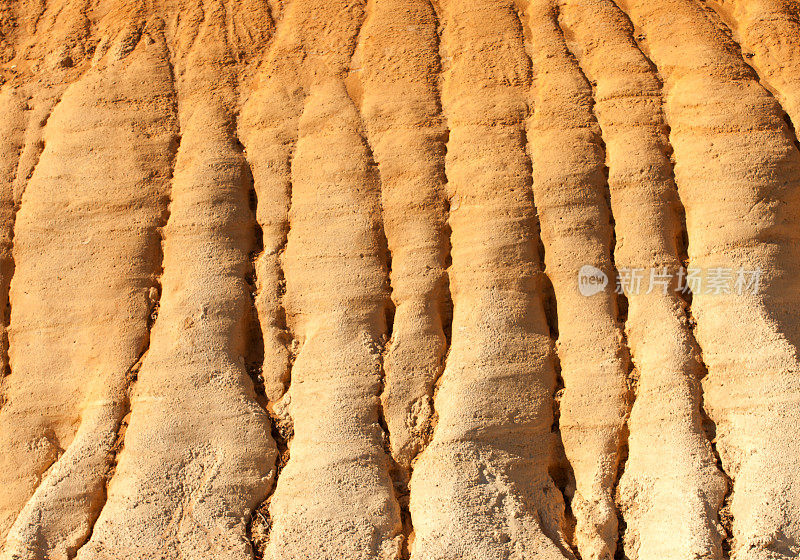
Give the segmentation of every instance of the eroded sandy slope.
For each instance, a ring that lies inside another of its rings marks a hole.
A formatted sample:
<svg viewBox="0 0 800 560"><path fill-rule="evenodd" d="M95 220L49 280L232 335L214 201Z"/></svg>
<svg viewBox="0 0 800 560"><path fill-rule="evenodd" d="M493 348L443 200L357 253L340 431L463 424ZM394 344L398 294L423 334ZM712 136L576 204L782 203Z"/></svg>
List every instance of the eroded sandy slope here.
<svg viewBox="0 0 800 560"><path fill-rule="evenodd" d="M786 559L800 557L800 310L800 14L794 0L1 0L0 5L0 368L0 560L266 558L271 560ZM581 269L608 282L588 294ZM687 290L687 268L707 282Z"/></svg>

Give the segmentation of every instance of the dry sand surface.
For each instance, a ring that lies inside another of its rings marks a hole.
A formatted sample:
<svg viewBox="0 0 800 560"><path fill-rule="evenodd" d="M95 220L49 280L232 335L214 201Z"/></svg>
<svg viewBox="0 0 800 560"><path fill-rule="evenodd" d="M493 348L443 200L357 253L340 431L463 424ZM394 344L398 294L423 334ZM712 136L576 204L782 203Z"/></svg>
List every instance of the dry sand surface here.
<svg viewBox="0 0 800 560"><path fill-rule="evenodd" d="M800 146L800 3L794 0L0 0L0 560L779 560L800 558Z"/></svg>

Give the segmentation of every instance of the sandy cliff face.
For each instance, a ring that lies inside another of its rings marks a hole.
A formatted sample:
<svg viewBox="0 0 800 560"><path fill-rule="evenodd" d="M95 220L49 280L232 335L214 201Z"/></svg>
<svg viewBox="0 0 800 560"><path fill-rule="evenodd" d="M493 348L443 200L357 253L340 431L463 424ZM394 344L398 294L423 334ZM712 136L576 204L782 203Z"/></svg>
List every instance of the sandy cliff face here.
<svg viewBox="0 0 800 560"><path fill-rule="evenodd" d="M800 4L784 0L1 0L0 13L0 559L524 560L528 559L773 560L800 557L800 143Z"/></svg>

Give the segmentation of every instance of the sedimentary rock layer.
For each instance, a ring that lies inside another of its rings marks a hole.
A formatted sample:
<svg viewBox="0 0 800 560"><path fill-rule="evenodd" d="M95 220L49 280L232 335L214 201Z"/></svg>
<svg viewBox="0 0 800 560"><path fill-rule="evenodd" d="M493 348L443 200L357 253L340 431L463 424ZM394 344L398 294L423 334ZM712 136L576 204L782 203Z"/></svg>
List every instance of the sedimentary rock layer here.
<svg viewBox="0 0 800 560"><path fill-rule="evenodd" d="M623 3L665 81L665 112L675 153L675 177L686 211L690 263L705 270L715 267L764 271L758 291L742 290L720 295L697 289L692 304L697 336L709 372L703 383L705 405L716 426L717 445L723 466L733 480L731 503L733 556L739 558L790 558L798 551L798 514L796 508L777 505L793 503L797 496L796 435L789 420L795 416L798 387L796 299L800 170L800 157L777 101L759 82L756 73L744 62L740 50L717 20L693 2Z"/></svg>
<svg viewBox="0 0 800 560"><path fill-rule="evenodd" d="M535 554L547 559L569 557L560 529L563 505L548 472L552 449L552 401L556 381L552 344L544 314L541 265L525 141L526 92L529 81L529 64L524 52L522 32L513 4L502 0L477 4L455 0L442 3L443 49L449 60L443 83L443 107L450 129L446 166L452 235L451 288L454 308L452 343L435 401L438 418L431 443L419 458L411 482L411 513L416 533L411 558L521 558Z"/></svg>
<svg viewBox="0 0 800 560"><path fill-rule="evenodd" d="M280 298L288 329L297 342L290 377L279 372L284 360L266 377L274 386L282 377L289 386L282 398L278 387L270 396L281 398L276 407L292 426L289 457L266 511L271 523L265 558L396 558L404 542L400 511L390 473L390 461L384 445L380 400L384 374L382 351L388 335L388 251L382 225L380 184L372 155L365 140L357 106L347 92L344 80L364 15L364 7L309 1L291 4L279 29L274 49L264 67L258 94L287 100L282 113L263 112L255 105L247 117L248 152L259 164L256 179L259 206L273 204L260 214L265 242L264 269L280 266L285 280L285 298ZM295 48L315 54L295 68L285 66ZM338 24L331 35L319 34L321 12ZM275 292L271 290L272 308L264 317L275 316ZM275 282L275 271L258 282Z"/></svg>
<svg viewBox="0 0 800 560"><path fill-rule="evenodd" d="M627 412L629 358L618 320L618 305L614 291L609 289L587 298L579 290L575 273L584 266L592 266L613 279L612 244L612 218L607 198L607 186L604 171L604 148L597 123L592 111L591 88L567 48L557 21L556 6L548 0L526 2L522 16L527 27L533 72L531 99L533 107L528 126L535 203L539 214L547 275L552 283L558 311L558 349L564 386L560 409L560 431L565 453L574 474L572 509L576 517L575 540L582 557L602 558L614 555L618 526L613 494L621 454L623 422Z"/></svg>
<svg viewBox="0 0 800 560"><path fill-rule="evenodd" d="M214 558L287 560L780 559L800 556L800 484L797 448L800 231L800 154L795 130L800 120L800 10L793 0L36 0L0 0L0 555L2 559Z"/></svg>
<svg viewBox="0 0 800 560"><path fill-rule="evenodd" d="M177 64L177 110L182 135L176 156L170 194L169 217L163 231L163 270L159 310L131 401L131 415L106 503L88 542L77 552L77 558L102 558L119 554L131 557L197 558L209 555L233 559L251 553L244 535L249 514L270 488L275 455L268 416L258 404L242 358L246 350L249 310L252 303L246 278L251 264L248 257L254 244L254 221L249 204L249 176L240 144L236 141L233 110L236 98L236 76L230 70L230 53L221 23L226 15L221 4L212 3L206 7L194 43Z"/></svg>
<svg viewBox="0 0 800 560"><path fill-rule="evenodd" d="M633 29L625 15L611 1L561 1L561 20L573 51L593 86L594 107L605 144L611 207L614 213L616 237L615 264L624 273L653 274L653 289L639 290L629 282L625 286L628 308L625 326L636 373L636 394L628 426L628 457L620 483L619 500L626 523L624 550L629 558L720 557L722 535L716 513L720 509L726 485L715 465L715 458L703 427L699 381L705 373L700 351L693 336L686 302L678 285L663 274L675 275L684 263L684 211L675 186L666 125L662 111L662 86L659 76L633 39Z"/></svg>
<svg viewBox="0 0 800 560"><path fill-rule="evenodd" d="M16 516L9 533L6 553L14 557L65 556L85 539L104 499L105 483L138 361L148 345L150 316L157 301L160 260L159 229L165 217L176 128L170 75L164 43L156 37L123 56L117 47L63 93L40 142L43 149L23 192L6 202L18 211L7 217L14 233L12 255L3 272L14 278L9 299L20 304L9 327L9 350L2 429L5 497L3 535ZM149 83L141 82L141 75L149 76ZM39 129L41 121L28 126Z"/></svg>
<svg viewBox="0 0 800 560"><path fill-rule="evenodd" d="M757 71L763 84L781 103L783 108L791 119L794 130L800 127L800 45L800 5L794 0L779 0L735 1L727 0L708 4L716 11L735 39L739 42L745 61Z"/></svg>

